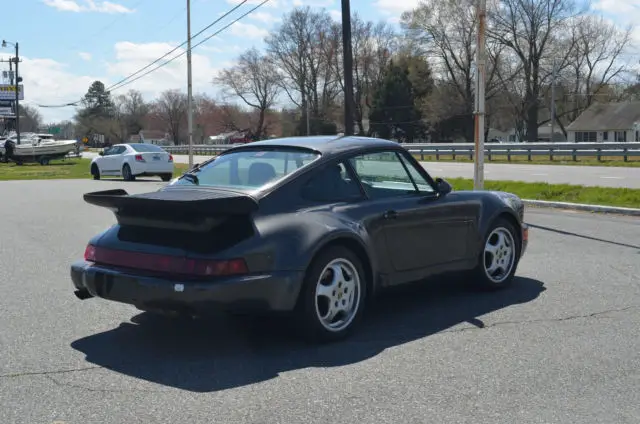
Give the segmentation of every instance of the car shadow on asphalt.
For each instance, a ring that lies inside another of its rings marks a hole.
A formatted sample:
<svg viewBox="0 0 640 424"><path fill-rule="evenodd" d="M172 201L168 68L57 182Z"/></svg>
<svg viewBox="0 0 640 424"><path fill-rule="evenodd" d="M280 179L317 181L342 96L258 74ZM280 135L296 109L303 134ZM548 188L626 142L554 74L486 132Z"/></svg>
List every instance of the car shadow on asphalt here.
<svg viewBox="0 0 640 424"><path fill-rule="evenodd" d="M478 317L510 306L534 301L545 289L543 283L533 279L517 277L513 286L505 290L491 293L469 291L459 281L441 280L433 283L409 286L384 293L375 303L356 333L345 341L323 345L311 345L291 336L289 325L283 318L249 319L223 318L188 321L174 320L143 312L114 329L82 338L72 343L71 347L85 354L87 361L113 371L165 386L196 392L209 392L244 386L276 378L282 372L313 367L332 367L353 364L372 358L387 349L436 334L459 324L472 329L484 328L484 324Z"/></svg>

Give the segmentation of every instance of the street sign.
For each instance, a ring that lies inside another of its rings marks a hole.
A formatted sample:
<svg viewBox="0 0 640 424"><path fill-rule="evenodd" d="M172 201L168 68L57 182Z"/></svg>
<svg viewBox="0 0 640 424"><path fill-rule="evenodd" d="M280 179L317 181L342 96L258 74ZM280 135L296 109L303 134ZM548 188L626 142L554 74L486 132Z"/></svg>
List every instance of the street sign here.
<svg viewBox="0 0 640 424"><path fill-rule="evenodd" d="M0 100L15 100L15 91L16 89L15 85L5 84L0 84ZM24 100L24 90L23 85L19 85L19 100Z"/></svg>
<svg viewBox="0 0 640 424"><path fill-rule="evenodd" d="M48 129L48 133L51 134L59 134L61 132L61 128L57 126L53 126L55 127L49 127Z"/></svg>

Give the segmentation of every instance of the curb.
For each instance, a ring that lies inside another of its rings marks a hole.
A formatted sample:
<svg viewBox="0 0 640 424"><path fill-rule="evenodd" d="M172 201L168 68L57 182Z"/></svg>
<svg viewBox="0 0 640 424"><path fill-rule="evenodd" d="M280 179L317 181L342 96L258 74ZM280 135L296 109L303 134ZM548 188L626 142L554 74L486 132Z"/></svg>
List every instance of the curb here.
<svg viewBox="0 0 640 424"><path fill-rule="evenodd" d="M572 210L610 214L616 214L630 216L640 216L640 209L621 207L603 206L597 205L572 203L566 202L559 202L523 199L522 200L526 206L551 208L568 210Z"/></svg>

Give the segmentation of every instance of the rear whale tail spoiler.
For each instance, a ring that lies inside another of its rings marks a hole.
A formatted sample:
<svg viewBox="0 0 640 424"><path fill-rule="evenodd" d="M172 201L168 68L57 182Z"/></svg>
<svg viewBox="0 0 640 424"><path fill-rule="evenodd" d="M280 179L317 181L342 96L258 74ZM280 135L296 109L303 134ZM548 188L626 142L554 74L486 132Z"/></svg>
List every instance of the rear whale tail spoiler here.
<svg viewBox="0 0 640 424"><path fill-rule="evenodd" d="M237 215L248 215L258 209L258 201L248 194L221 190L184 188L174 189L166 188L160 191L131 195L122 189L100 191L83 194L84 201L93 205L110 209L114 214L119 224L125 226L138 226L171 229L178 229L201 232L210 230L230 216Z"/></svg>

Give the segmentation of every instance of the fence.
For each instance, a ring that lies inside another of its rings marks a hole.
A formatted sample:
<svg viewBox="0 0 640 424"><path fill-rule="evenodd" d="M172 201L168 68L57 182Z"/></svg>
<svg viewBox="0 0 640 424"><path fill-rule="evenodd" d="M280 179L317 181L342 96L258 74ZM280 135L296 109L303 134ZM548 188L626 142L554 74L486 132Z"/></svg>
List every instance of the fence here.
<svg viewBox="0 0 640 424"><path fill-rule="evenodd" d="M491 162L493 156L506 156L509 161L515 156L521 157L526 156L530 162L533 156L545 156L552 160L556 157L570 157L576 162L578 157L595 157L600 161L604 157L611 157L622 158L625 162L630 157L640 157L640 142L616 143L581 143L557 142L555 143L485 143L485 158ZM424 160L425 156L434 157L438 161L442 155L454 158L461 156L466 157L472 160L474 156L474 145L469 143L439 144L433 143L415 144L402 144L408 151ZM233 146L229 145L196 145L192 147L194 155L213 156ZM188 146L184 145L163 147L169 152L175 154L188 154Z"/></svg>

